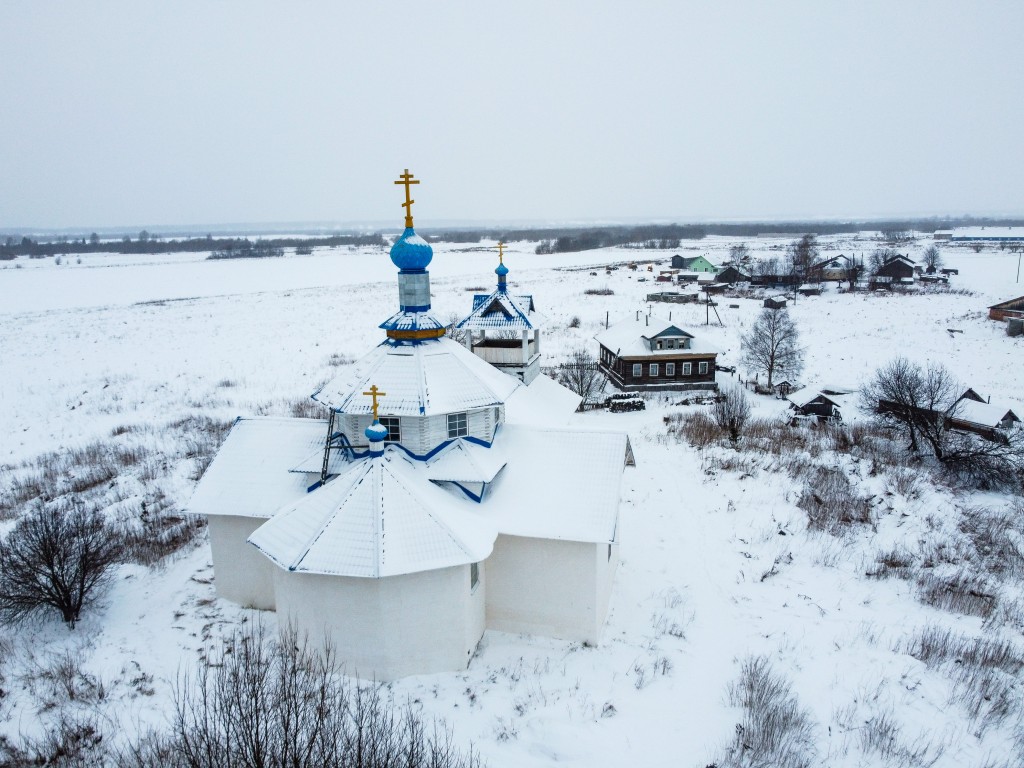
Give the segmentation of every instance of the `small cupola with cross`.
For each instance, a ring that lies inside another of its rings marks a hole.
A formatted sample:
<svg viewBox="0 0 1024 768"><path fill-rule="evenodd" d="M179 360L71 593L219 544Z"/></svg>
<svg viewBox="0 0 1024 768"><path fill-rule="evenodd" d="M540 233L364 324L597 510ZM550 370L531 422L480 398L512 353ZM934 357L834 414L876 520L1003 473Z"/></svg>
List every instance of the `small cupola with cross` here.
<svg viewBox="0 0 1024 768"><path fill-rule="evenodd" d="M474 295L472 312L455 327L462 332L465 346L479 357L529 385L540 372L540 316L536 314L532 295L514 295L509 292L507 280L510 270L504 262L505 243L498 242L499 265L494 270L498 278L496 289L490 294Z"/></svg>

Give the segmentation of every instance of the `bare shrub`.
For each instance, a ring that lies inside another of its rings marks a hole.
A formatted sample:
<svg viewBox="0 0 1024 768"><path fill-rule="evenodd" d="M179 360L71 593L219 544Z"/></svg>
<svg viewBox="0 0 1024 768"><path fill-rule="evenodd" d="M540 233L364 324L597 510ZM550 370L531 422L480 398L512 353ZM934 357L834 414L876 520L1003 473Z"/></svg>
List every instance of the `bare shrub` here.
<svg viewBox="0 0 1024 768"><path fill-rule="evenodd" d="M958 530L968 537L974 549L976 558L989 573L999 576L1020 577L1024 572L1024 553L1020 544L1024 539L1024 510L1019 500L1015 505L1001 510L980 506L962 508Z"/></svg>
<svg viewBox="0 0 1024 768"><path fill-rule="evenodd" d="M913 569L915 562L915 557L907 548L898 545L889 550L878 553L874 559L875 567L864 574L870 578L897 578L903 580L909 580L914 576Z"/></svg>
<svg viewBox="0 0 1024 768"><path fill-rule="evenodd" d="M711 408L711 415L720 430L728 433L730 440L734 446L738 443L744 427L750 416L750 405L743 389L738 386L733 386L726 389Z"/></svg>
<svg viewBox="0 0 1024 768"><path fill-rule="evenodd" d="M179 678L171 727L166 733L152 732L130 745L118 758L120 768L201 768L231 765L304 765L376 768L429 766L433 768L478 767L478 755L454 747L451 732L436 722L428 724L409 705L399 710L389 706L379 685L359 686L342 676L332 653L312 650L289 629L277 642L270 641L260 627L227 638L219 652L192 675Z"/></svg>
<svg viewBox="0 0 1024 768"><path fill-rule="evenodd" d="M887 766L903 766L907 768L931 768L945 752L944 746L932 744L923 736L908 743L903 738L902 729L895 719L891 710L874 713L858 730L860 746L864 755L874 754L883 760Z"/></svg>
<svg viewBox="0 0 1024 768"><path fill-rule="evenodd" d="M587 350L583 348L578 348L571 353L568 359L557 366L557 374L558 382L582 398L582 404L585 405L599 399L604 392L607 382L607 376L600 367L597 359Z"/></svg>
<svg viewBox="0 0 1024 768"><path fill-rule="evenodd" d="M207 524L204 517L181 513L177 506L161 491L155 490L131 509L131 513L116 524L118 535L123 543L125 560L144 565L153 565L179 551L195 539Z"/></svg>
<svg viewBox="0 0 1024 768"><path fill-rule="evenodd" d="M706 411L701 410L683 414L683 413L670 414L664 418L667 428L667 434L678 440L684 440L693 447L700 449L704 448L712 444L721 437L722 433L720 428Z"/></svg>
<svg viewBox="0 0 1024 768"><path fill-rule="evenodd" d="M584 295L588 295L607 296L614 295L614 291L607 287L602 288L589 288L584 291Z"/></svg>
<svg viewBox="0 0 1024 768"><path fill-rule="evenodd" d="M766 657L752 657L743 662L739 680L730 686L728 692L729 705L743 708L742 722L737 723L733 740L723 751L723 756L715 763L720 768L748 768L752 766L773 766L779 768L808 768L816 764L813 737L813 726L809 713L801 707L788 681L774 673Z"/></svg>
<svg viewBox="0 0 1024 768"><path fill-rule="evenodd" d="M65 623L73 629L82 609L98 595L107 582L111 568L123 559L123 545L97 509L72 501L38 507L19 520L0 546L0 617L7 621L17 622L52 609L59 611Z"/></svg>
<svg viewBox="0 0 1024 768"><path fill-rule="evenodd" d="M954 700L962 706L973 720L979 721L982 730L1021 712L1019 675L1024 668L1024 656L1016 644L1006 639L970 638L933 625L928 625L897 646L895 650L902 651L922 661L930 668L942 670L954 683Z"/></svg>
<svg viewBox="0 0 1024 768"><path fill-rule="evenodd" d="M109 753L101 727L94 716L76 716L62 711L57 723L46 731L42 737L25 739L18 743L14 743L4 736L0 736L0 765L10 768L28 768L32 766L48 766L52 768L88 768L109 764Z"/></svg>
<svg viewBox="0 0 1024 768"><path fill-rule="evenodd" d="M867 499L857 494L846 476L840 470L824 467L816 467L805 486L796 505L807 513L809 529L826 532L832 535L839 535L845 532L850 526L858 524L873 525L874 521L871 508Z"/></svg>
<svg viewBox="0 0 1024 768"><path fill-rule="evenodd" d="M313 400L309 397L302 397L292 401L290 408L290 413L292 417L299 418L321 419L328 417L328 408L323 404Z"/></svg>
<svg viewBox="0 0 1024 768"><path fill-rule="evenodd" d="M985 618L992 614L998 602L998 598L990 584L983 578L968 570L960 570L954 573L943 576L931 571L922 572L918 578L918 598L926 604L939 609Z"/></svg>

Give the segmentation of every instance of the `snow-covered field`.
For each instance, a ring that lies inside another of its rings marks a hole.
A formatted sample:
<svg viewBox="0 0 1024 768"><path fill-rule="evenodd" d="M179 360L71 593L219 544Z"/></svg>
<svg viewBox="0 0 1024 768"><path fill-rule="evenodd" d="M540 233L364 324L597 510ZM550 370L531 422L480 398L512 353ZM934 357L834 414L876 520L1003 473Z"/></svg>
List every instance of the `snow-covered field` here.
<svg viewBox="0 0 1024 768"><path fill-rule="evenodd" d="M801 484L753 456L748 467L725 468L720 457L667 437L663 417L685 410L672 395L659 395L641 412L576 414L578 423L629 431L638 464L624 474L621 562L603 641L594 647L488 632L466 673L409 678L391 686L393 696L446 719L459 743L473 742L491 766L708 765L733 737L742 713L727 702L727 689L749 656L767 656L774 671L787 679L811 722L813 764L837 766L900 765L973 766L1018 764L1019 712L999 721L970 716L945 667L930 667L906 652L906 640L927 624L1022 643L1020 619L986 620L921 604L913 582L864 578L877 552L900 543L915 551L944 536L957 537L957 510L970 505L1006 506L1008 498L955 491L922 479L900 486L848 458L834 460L872 502L878 522L837 537L807 532L806 516L795 504ZM380 341L380 323L398 303L394 269L384 250L338 248L279 259L207 261L196 255L137 258L98 255L0 264L0 483L10 484L42 454L140 434L158 456L161 436L188 417L207 416L221 422L252 413L287 415L324 381ZM58 622L5 631L0 730L12 737L37 734L59 709L44 670L69 649L102 692L63 705L99 711L111 734L128 737L142 726L165 723L177 674L195 664L227 633L258 615L214 599L208 546L203 541L159 566L123 566L103 603L70 632ZM1015 282L1017 254L945 248L945 262L960 269L951 293L891 296L827 294L798 301L792 310L808 352L804 380L857 386L895 355L943 362L974 390L1015 408L1021 400L1023 338L1007 338L1002 325L988 320L986 306L1024 293ZM647 309L644 296L661 288L647 271L588 269L594 265L668 260L672 253L614 249L553 256L534 255L534 244L514 243L505 252L514 291L532 294L549 323L542 344L549 366L580 345L597 352L592 338L604 324ZM495 254L440 244L431 265L434 313L441 319L469 313L472 289L492 286ZM704 306L653 304L654 310L721 348L723 364L737 363L740 337L761 308L753 299L719 299L720 325L705 326ZM148 470L144 481L180 508L188 501L196 475L186 452ZM824 253L870 253L878 244L867 235L820 238ZM720 264L734 239L715 237L683 245L683 255L703 254ZM755 255L782 255L789 240L746 240ZM758 397L759 415L782 414L785 402ZM1011 692L1019 700L1024 693L1018 668ZM613 295L587 295L587 288L611 288ZM912 257L930 243L922 239L908 248ZM119 498L129 502L134 486L125 483Z"/></svg>

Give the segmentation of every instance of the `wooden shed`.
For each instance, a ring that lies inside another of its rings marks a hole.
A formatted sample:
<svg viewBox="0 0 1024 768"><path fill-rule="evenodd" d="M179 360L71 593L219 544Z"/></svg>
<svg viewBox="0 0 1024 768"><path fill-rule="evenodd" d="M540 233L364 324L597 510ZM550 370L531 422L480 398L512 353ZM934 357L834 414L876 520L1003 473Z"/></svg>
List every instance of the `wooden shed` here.
<svg viewBox="0 0 1024 768"><path fill-rule="evenodd" d="M990 319L1001 321L1011 319L1017 319L1024 318L1024 296L1008 300L989 307L989 315Z"/></svg>

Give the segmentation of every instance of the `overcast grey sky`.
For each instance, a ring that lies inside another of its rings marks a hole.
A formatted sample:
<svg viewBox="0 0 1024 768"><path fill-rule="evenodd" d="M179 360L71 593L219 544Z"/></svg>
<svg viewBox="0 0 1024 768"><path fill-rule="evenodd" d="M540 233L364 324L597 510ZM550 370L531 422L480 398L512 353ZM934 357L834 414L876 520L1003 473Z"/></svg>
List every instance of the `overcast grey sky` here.
<svg viewBox="0 0 1024 768"><path fill-rule="evenodd" d="M400 190L391 183L406 166L423 181L416 191L416 224L468 221L833 217L923 214L1024 214L1024 2L593 2L185 2L12 2L0 3L0 95L0 227L83 227L285 221L401 222Z"/></svg>

